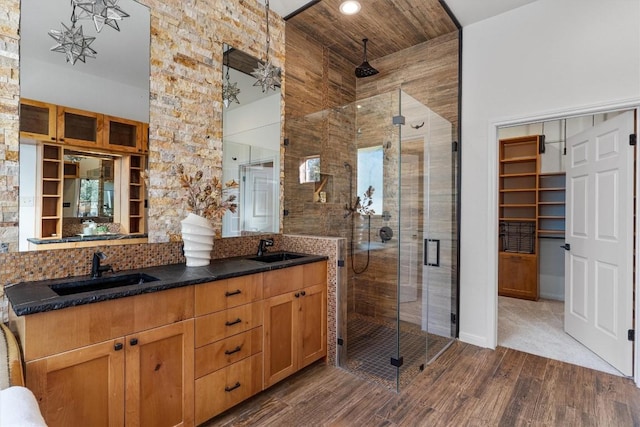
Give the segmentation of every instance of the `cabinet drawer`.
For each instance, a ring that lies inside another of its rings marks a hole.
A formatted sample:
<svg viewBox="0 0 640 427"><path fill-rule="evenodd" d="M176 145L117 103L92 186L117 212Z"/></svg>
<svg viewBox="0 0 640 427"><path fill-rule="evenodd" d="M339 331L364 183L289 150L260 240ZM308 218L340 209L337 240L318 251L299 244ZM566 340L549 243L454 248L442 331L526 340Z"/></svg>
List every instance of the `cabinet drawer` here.
<svg viewBox="0 0 640 427"><path fill-rule="evenodd" d="M301 288L301 284L303 281L303 275L304 265L271 271L264 274L264 290L263 294L265 299L274 296L283 294Z"/></svg>
<svg viewBox="0 0 640 427"><path fill-rule="evenodd" d="M133 333L176 322L193 317L193 287L189 286L134 296L33 314L14 318L20 337L26 361L101 342Z"/></svg>
<svg viewBox="0 0 640 427"><path fill-rule="evenodd" d="M227 367L200 378L195 381L195 421L197 425L202 423L262 390L262 352Z"/></svg>
<svg viewBox="0 0 640 427"><path fill-rule="evenodd" d="M262 352L262 341L263 327L258 327L251 330L199 348L195 352L195 377L199 378L205 375L230 365L255 354Z"/></svg>
<svg viewBox="0 0 640 427"><path fill-rule="evenodd" d="M263 325L262 301L253 303L241 306L196 318L195 337L195 344L196 348L200 347L254 328Z"/></svg>
<svg viewBox="0 0 640 427"><path fill-rule="evenodd" d="M260 274L246 276L206 283L195 287L195 315L198 316L215 312L253 302L262 299L263 274Z"/></svg>
<svg viewBox="0 0 640 427"><path fill-rule="evenodd" d="M323 261L319 262L308 264L303 265L303 287L311 286L319 284L327 284L327 261Z"/></svg>

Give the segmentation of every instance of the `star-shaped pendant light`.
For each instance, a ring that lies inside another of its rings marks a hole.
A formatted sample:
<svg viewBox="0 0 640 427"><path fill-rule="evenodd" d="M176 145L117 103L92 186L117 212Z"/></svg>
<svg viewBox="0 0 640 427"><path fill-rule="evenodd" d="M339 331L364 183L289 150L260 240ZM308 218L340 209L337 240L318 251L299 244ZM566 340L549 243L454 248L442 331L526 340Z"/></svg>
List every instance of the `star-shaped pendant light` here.
<svg viewBox="0 0 640 427"><path fill-rule="evenodd" d="M78 19L89 19L93 20L97 32L101 32L105 25L109 26L120 32L118 21L130 16L117 5L118 0L72 0L73 5L79 7L82 11Z"/></svg>
<svg viewBox="0 0 640 427"><path fill-rule="evenodd" d="M237 82L231 83L229 75L229 50L224 52L224 65L226 68L225 78L223 83L223 87L222 96L224 105L227 109L232 102L240 103L237 97L241 90L237 86Z"/></svg>
<svg viewBox="0 0 640 427"><path fill-rule="evenodd" d="M95 41L95 37L84 37L82 26L75 27L75 13L72 17L72 27L68 27L62 22L62 30L50 30L49 34L58 44L51 48L51 51L63 53L66 55L66 61L75 64L77 60L85 62L87 57L91 58L95 58L97 52L89 46Z"/></svg>
<svg viewBox="0 0 640 427"><path fill-rule="evenodd" d="M238 100L237 96L240 92L240 90L237 86L237 82L232 83L227 79L223 84L223 100L224 106L228 108L232 101L240 104L239 100Z"/></svg>
<svg viewBox="0 0 640 427"><path fill-rule="evenodd" d="M259 61L258 66L251 74L257 79L253 86L261 86L263 93L270 89L275 91L281 84L280 79L281 71L280 67L277 67L272 64L269 58L270 37L269 28L269 0L265 0L266 20L266 60L264 64Z"/></svg>
<svg viewBox="0 0 640 427"><path fill-rule="evenodd" d="M281 85L280 76L281 71L279 67L275 67L269 60L265 64L258 63L258 67L251 73L257 80L253 86L262 86L262 91L265 92L269 89L274 90Z"/></svg>

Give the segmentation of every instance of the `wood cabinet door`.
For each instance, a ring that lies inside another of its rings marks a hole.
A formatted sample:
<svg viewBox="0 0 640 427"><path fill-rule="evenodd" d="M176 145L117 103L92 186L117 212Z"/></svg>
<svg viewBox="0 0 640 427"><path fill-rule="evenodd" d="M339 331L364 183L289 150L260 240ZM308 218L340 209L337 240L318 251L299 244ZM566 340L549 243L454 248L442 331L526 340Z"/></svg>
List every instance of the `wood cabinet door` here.
<svg viewBox="0 0 640 427"><path fill-rule="evenodd" d="M103 146L103 115L98 113L64 107L57 107L57 135L58 141L71 145L99 148Z"/></svg>
<svg viewBox="0 0 640 427"><path fill-rule="evenodd" d="M125 344L127 348L126 355L126 425L131 426L188 426L194 424L194 328L192 319L134 334L126 337Z"/></svg>
<svg viewBox="0 0 640 427"><path fill-rule="evenodd" d="M125 360L123 340L112 340L26 363L27 386L35 395L46 423L51 427L60 426L124 426L124 367Z"/></svg>
<svg viewBox="0 0 640 427"><path fill-rule="evenodd" d="M20 136L23 138L33 138L33 139L53 142L57 140L56 131L56 105L37 101L28 100L23 98L20 103Z"/></svg>
<svg viewBox="0 0 640 427"><path fill-rule="evenodd" d="M327 314L327 288L325 284L308 287L303 289L299 298L300 308L298 312L299 330L299 339L298 343L299 359L298 370L321 358L326 356L327 348L326 340Z"/></svg>
<svg viewBox="0 0 640 427"><path fill-rule="evenodd" d="M104 142L106 147L112 150L139 153L143 152L143 125L141 122L104 115Z"/></svg>
<svg viewBox="0 0 640 427"><path fill-rule="evenodd" d="M298 320L299 298L295 298L293 293L286 293L268 299L264 301L264 373L264 384L265 388L270 386L297 371Z"/></svg>
<svg viewBox="0 0 640 427"><path fill-rule="evenodd" d="M498 291L499 296L505 296L533 300L538 300L539 295L538 282L538 263L536 254L529 254L509 253L499 252Z"/></svg>

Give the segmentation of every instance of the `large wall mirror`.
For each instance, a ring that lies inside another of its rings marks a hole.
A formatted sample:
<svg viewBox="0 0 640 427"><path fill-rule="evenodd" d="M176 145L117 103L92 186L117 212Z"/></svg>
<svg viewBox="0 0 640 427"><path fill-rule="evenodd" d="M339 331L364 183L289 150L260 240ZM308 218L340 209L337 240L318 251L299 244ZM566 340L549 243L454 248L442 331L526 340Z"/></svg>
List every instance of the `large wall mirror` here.
<svg viewBox="0 0 640 427"><path fill-rule="evenodd" d="M261 86L254 86L256 79L251 74L258 64L258 59L225 44L224 49L223 74L224 83L241 91L226 100L223 115L223 174L224 182L235 180L239 185L237 191L238 209L236 213L227 212L223 218L222 236L227 237L256 234L279 232L280 180L281 100L280 88L263 92Z"/></svg>
<svg viewBox="0 0 640 427"><path fill-rule="evenodd" d="M140 150L141 136L145 135L149 121L150 31L150 10L134 0L119 0L116 10L105 10L96 5L93 18L90 12L69 0L23 0L21 4L20 41L20 77L21 101L19 250L35 249L30 240L44 237L49 239L73 237L83 238L86 233L103 235L144 234L146 230L135 225L145 224L144 191L139 174L145 167L144 149ZM80 25L89 50L85 50L86 55L65 52L64 46L51 50L61 44L49 34L51 30L62 32L67 29L79 31ZM48 205L54 198L60 205L61 228L48 228L45 217L56 210ZM30 121L29 125L36 130L41 122L43 126L58 127L57 131L27 133L25 123ZM103 133L105 141L92 145L85 140L100 140ZM65 127L66 139L61 137L61 125ZM137 207L131 200L141 201Z"/></svg>

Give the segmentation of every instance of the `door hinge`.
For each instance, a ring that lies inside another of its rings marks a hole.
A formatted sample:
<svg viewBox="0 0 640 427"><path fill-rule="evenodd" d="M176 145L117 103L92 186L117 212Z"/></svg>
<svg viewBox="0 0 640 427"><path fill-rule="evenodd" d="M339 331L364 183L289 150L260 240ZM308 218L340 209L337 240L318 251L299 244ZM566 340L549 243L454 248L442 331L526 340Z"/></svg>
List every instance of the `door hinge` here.
<svg viewBox="0 0 640 427"><path fill-rule="evenodd" d="M396 115L398 116L393 116L392 120L392 124L395 125L404 125L405 123L405 117L401 115Z"/></svg>
<svg viewBox="0 0 640 427"><path fill-rule="evenodd" d="M337 340L337 344L341 346L345 343L344 342L342 338L338 338Z"/></svg>
<svg viewBox="0 0 640 427"><path fill-rule="evenodd" d="M390 360L391 365L397 367L401 367L403 364L403 358L402 356L397 359L392 357Z"/></svg>
<svg viewBox="0 0 640 427"><path fill-rule="evenodd" d="M637 135L635 134L630 134L629 137L629 145L631 146L635 146L637 143Z"/></svg>
<svg viewBox="0 0 640 427"><path fill-rule="evenodd" d="M455 313L451 313L451 322L452 324L456 324L457 320L457 317Z"/></svg>
<svg viewBox="0 0 640 427"><path fill-rule="evenodd" d="M345 265L345 261L343 260L338 260L337 264L339 268L340 267L344 267Z"/></svg>
<svg viewBox="0 0 640 427"><path fill-rule="evenodd" d="M288 216L289 214L289 210L285 209L284 211L283 209L283 216Z"/></svg>
<svg viewBox="0 0 640 427"><path fill-rule="evenodd" d="M540 135L539 138L539 153L541 154L545 153L545 135Z"/></svg>
<svg viewBox="0 0 640 427"><path fill-rule="evenodd" d="M631 341L635 341L635 330L633 329L629 329L628 332L628 340Z"/></svg>
<svg viewBox="0 0 640 427"><path fill-rule="evenodd" d="M457 141L453 141L452 144L452 152L457 152L458 150L458 143Z"/></svg>
<svg viewBox="0 0 640 427"><path fill-rule="evenodd" d="M289 146L290 142L289 138L284 138L283 143L284 146Z"/></svg>

